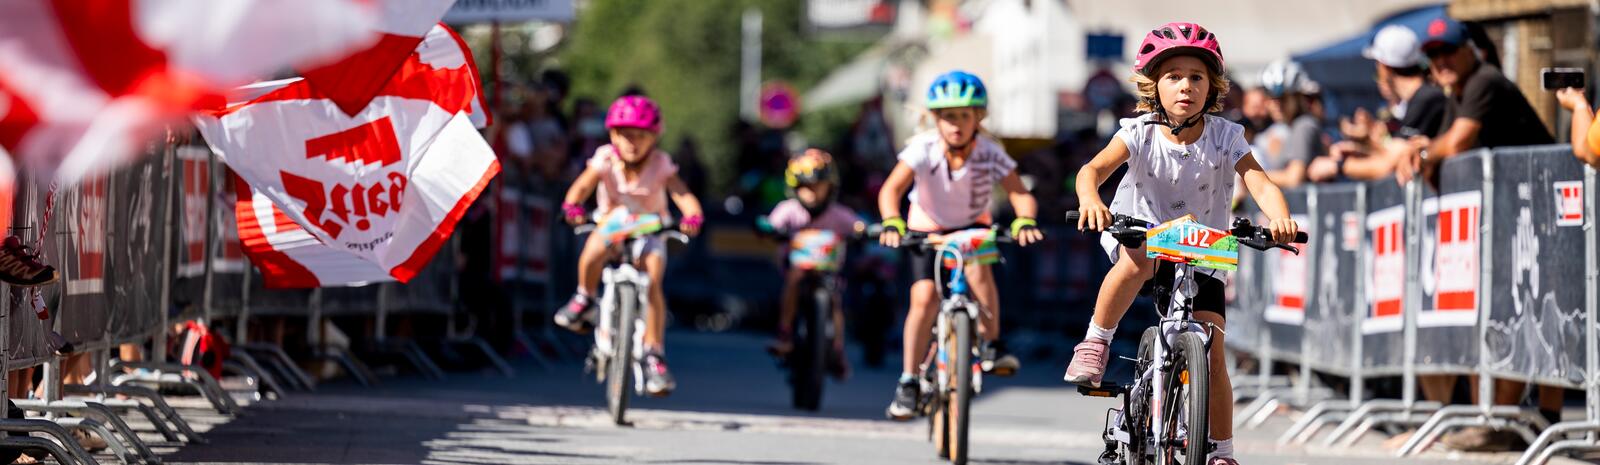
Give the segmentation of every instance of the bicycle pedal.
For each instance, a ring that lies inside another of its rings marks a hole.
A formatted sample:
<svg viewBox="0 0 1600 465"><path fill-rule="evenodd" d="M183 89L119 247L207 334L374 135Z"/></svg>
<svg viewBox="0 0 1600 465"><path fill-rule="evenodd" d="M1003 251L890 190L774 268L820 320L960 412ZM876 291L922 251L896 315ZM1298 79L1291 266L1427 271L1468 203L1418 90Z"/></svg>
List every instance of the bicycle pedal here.
<svg viewBox="0 0 1600 465"><path fill-rule="evenodd" d="M1090 386L1080 385L1076 388L1080 394L1085 396L1094 397L1114 398L1127 393L1127 387L1112 383L1103 383L1100 387L1096 388Z"/></svg>

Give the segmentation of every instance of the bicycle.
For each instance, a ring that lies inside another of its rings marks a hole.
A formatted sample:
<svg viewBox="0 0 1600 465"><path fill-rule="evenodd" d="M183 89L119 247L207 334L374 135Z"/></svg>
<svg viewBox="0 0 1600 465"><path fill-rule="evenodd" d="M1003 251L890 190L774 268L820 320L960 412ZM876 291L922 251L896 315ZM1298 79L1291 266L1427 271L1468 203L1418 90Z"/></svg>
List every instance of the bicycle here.
<svg viewBox="0 0 1600 465"><path fill-rule="evenodd" d="M1199 293L1195 267L1232 271L1237 268L1238 244L1262 251L1277 248L1299 254L1297 247L1275 242L1266 228L1255 225L1245 218L1236 218L1228 231L1203 226L1188 215L1159 225L1124 215L1113 215L1112 224L1105 229L1126 249L1136 249L1148 243L1147 253L1150 258L1175 263L1172 284L1148 282L1142 294L1159 296L1171 292L1171 299L1158 300L1159 324L1144 331L1134 363L1135 377L1130 384L1103 383L1098 387L1079 385L1079 393L1092 397L1121 398L1122 408L1109 408L1102 436L1106 448L1097 460L1102 465L1149 464L1172 465L1203 465L1212 448L1209 439L1209 390L1210 380L1209 351L1215 326L1194 319L1191 302ZM1077 224L1079 211L1067 212L1067 223ZM1309 236L1301 231L1293 242L1305 243Z"/></svg>
<svg viewBox="0 0 1600 465"><path fill-rule="evenodd" d="M836 333L832 318L835 310L834 305L841 290L839 283L843 254L848 242L861 238L865 226L858 223L856 232L843 238L832 230L806 229L790 233L777 231L763 217L758 220L757 228L763 234L790 244L789 265L806 271L805 279L801 282L799 295L809 297L809 302L803 301L798 304L792 328L792 345L790 351L780 360L789 372L789 382L792 388L792 403L795 408L812 411L819 410L827 373L827 363L834 338L844 336Z"/></svg>
<svg viewBox="0 0 1600 465"><path fill-rule="evenodd" d="M609 412L615 425L626 425L626 411L629 400L628 386L632 384L633 395L644 395L642 366L638 363L642 356L643 315L639 310L648 306L648 296L651 280L640 263L644 249L642 241L657 236L687 244L688 236L677 230L675 225L666 224L658 214L630 214L620 209L597 223L588 223L573 227L576 234L598 233L607 234L611 257L602 274L602 289L600 303L600 321L593 333L595 344L586 360L585 372L594 372L597 382L606 382L606 394Z"/></svg>
<svg viewBox="0 0 1600 465"><path fill-rule="evenodd" d="M940 457L959 465L967 463L969 440L970 406L972 397L981 392L983 368L975 357L981 354L980 338L976 322L986 310L977 302L966 279L965 266L972 263L993 263L999 260L997 243L1014 243L1014 239L994 227L969 229L943 235L932 235L920 232L909 232L901 238L901 246L921 247L935 254L935 272L936 288L948 290L948 297L941 291L941 303L928 356L922 366L920 379L923 396L918 411L929 419L929 435ZM942 282L944 270L949 270L949 283Z"/></svg>

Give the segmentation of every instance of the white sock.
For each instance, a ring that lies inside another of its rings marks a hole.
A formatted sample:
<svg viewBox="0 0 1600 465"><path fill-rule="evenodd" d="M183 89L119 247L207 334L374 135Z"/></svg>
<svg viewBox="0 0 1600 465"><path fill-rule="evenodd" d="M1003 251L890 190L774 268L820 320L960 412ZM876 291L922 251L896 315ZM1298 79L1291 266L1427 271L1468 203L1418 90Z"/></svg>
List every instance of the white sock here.
<svg viewBox="0 0 1600 465"><path fill-rule="evenodd" d="M1214 451L1208 455L1207 460L1208 462L1215 458L1233 458L1234 451L1232 439L1224 440L1219 440L1211 439L1210 441L1214 446Z"/></svg>
<svg viewBox="0 0 1600 465"><path fill-rule="evenodd" d="M1091 322L1087 332L1086 337L1099 338L1105 340L1108 345L1113 338L1117 327L1115 325L1111 328L1102 328Z"/></svg>

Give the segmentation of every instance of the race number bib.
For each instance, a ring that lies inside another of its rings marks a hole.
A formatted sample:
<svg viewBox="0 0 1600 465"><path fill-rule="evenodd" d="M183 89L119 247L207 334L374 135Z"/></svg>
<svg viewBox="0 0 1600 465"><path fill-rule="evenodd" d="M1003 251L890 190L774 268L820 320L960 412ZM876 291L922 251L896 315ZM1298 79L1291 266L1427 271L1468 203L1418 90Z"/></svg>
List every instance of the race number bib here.
<svg viewBox="0 0 1600 465"><path fill-rule="evenodd" d="M1193 266L1229 271L1236 271L1238 263L1238 241L1229 232L1199 224L1191 214L1169 221L1147 231L1146 247L1147 257L1177 263L1187 263Z"/></svg>

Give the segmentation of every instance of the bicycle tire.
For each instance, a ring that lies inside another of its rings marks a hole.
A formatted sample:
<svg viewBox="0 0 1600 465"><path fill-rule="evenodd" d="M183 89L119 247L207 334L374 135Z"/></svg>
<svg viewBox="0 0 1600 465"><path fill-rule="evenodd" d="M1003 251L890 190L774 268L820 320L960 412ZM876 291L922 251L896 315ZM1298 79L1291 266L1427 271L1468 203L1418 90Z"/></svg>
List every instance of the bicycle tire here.
<svg viewBox="0 0 1600 465"><path fill-rule="evenodd" d="M973 390L972 380L973 366L974 333L970 316L963 312L955 312L950 316L954 333L951 362L946 367L953 371L948 420L951 432L950 445L950 461L956 465L965 465L967 461L969 440L970 407Z"/></svg>
<svg viewBox="0 0 1600 465"><path fill-rule="evenodd" d="M1170 400L1166 405L1173 406L1183 405L1183 409L1167 409L1163 418L1168 434L1176 434L1180 420L1188 434L1185 440L1178 444L1176 437L1163 438L1158 447L1159 463L1166 465L1205 465L1209 441L1209 360L1205 342L1199 333L1183 333L1178 335L1176 343L1172 349L1176 367L1183 367L1187 374L1186 378L1182 372L1175 372L1168 376L1165 392ZM1180 418L1179 413L1187 413ZM1183 459L1177 458L1180 452Z"/></svg>
<svg viewBox="0 0 1600 465"><path fill-rule="evenodd" d="M636 288L629 284L618 284L615 289L617 298L617 317L613 322L614 328L612 332L612 359L607 366L607 401L612 420L617 425L626 425L626 411L629 401L629 390L632 386L633 366L635 362L632 357L633 335L639 300Z"/></svg>
<svg viewBox="0 0 1600 465"><path fill-rule="evenodd" d="M826 318L831 310L831 304L826 300L826 290L819 287L813 291L813 305L799 313L795 328L797 346L791 352L789 365L792 388L792 403L795 408L810 411L819 410L826 376L826 354L829 342L823 325L829 324Z"/></svg>
<svg viewBox="0 0 1600 465"><path fill-rule="evenodd" d="M1130 435L1129 443L1123 444L1123 456L1125 463L1133 465L1147 465L1155 463L1147 447L1151 432L1151 425L1149 413L1151 399L1150 390L1147 386L1138 396L1128 401L1128 412L1124 413L1125 429ZM1154 357L1160 335L1160 327L1152 326L1142 334L1138 352L1138 361L1135 365L1134 377L1143 376L1144 372L1150 364L1155 363Z"/></svg>

